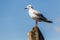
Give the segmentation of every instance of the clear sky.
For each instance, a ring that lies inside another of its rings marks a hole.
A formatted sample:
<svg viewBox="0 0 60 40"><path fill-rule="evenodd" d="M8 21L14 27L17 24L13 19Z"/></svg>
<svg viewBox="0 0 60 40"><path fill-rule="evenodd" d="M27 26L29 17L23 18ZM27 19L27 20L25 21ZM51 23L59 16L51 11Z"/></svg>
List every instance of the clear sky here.
<svg viewBox="0 0 60 40"><path fill-rule="evenodd" d="M38 26L42 33L45 39L46 40L60 40L60 0L0 0L0 40L28 40L27 35L28 31L30 31L34 25L35 23L35 21L30 18L28 14L27 10L23 9L29 4L33 5L34 9L35 9L42 12L43 15L50 20L54 21L53 22L53 24L51 24L43 22L39 23L39 25Z"/></svg>

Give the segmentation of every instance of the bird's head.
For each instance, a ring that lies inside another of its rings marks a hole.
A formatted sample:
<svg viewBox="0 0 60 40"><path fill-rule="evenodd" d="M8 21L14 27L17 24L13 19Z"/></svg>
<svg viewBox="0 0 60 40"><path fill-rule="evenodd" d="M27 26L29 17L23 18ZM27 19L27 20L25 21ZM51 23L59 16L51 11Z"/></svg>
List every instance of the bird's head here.
<svg viewBox="0 0 60 40"><path fill-rule="evenodd" d="M28 6L24 9L28 9L28 10L33 8L32 5L26 5Z"/></svg>

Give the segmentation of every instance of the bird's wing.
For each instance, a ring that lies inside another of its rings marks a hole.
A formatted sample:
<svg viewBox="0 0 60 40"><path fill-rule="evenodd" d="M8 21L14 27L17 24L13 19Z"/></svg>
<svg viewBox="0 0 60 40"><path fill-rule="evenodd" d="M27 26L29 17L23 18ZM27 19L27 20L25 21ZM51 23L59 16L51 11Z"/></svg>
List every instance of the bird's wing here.
<svg viewBox="0 0 60 40"><path fill-rule="evenodd" d="M47 19L43 16L43 14L33 12L33 13L41 18Z"/></svg>
<svg viewBox="0 0 60 40"><path fill-rule="evenodd" d="M34 9L33 14L37 15L40 19L47 21L47 17L46 19L41 12L35 10Z"/></svg>
<svg viewBox="0 0 60 40"><path fill-rule="evenodd" d="M47 18L44 17L43 14L37 13L34 12L34 14L38 16L40 20L47 21Z"/></svg>
<svg viewBox="0 0 60 40"><path fill-rule="evenodd" d="M41 12L34 10L33 13L34 14L38 16L40 18L37 18L45 22L52 23L54 22L47 20L49 19L45 18Z"/></svg>
<svg viewBox="0 0 60 40"><path fill-rule="evenodd" d="M41 12L37 11L38 10L33 10L33 14L34 14L40 17L41 18L42 18L46 19Z"/></svg>

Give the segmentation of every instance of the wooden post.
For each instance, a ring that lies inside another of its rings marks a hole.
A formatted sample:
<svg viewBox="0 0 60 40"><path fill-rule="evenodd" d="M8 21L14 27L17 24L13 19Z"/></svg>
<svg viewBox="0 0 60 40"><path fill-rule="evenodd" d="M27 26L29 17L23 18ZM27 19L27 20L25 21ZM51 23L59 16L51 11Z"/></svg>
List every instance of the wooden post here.
<svg viewBox="0 0 60 40"><path fill-rule="evenodd" d="M30 32L28 32L28 40L44 40L44 38L41 32L37 26L35 26L35 28L34 26Z"/></svg>

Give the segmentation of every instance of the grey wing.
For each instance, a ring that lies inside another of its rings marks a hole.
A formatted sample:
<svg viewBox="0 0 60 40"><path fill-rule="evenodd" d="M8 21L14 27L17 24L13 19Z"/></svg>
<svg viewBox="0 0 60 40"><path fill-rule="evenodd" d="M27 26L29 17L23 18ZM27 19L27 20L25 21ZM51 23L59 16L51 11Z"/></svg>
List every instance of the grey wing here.
<svg viewBox="0 0 60 40"><path fill-rule="evenodd" d="M40 17L41 18L47 19L42 15L44 14L39 13L35 13L34 11L34 14Z"/></svg>
<svg viewBox="0 0 60 40"><path fill-rule="evenodd" d="M44 17L43 14L39 13L33 13L41 18L40 19L40 20L47 21L47 18Z"/></svg>

